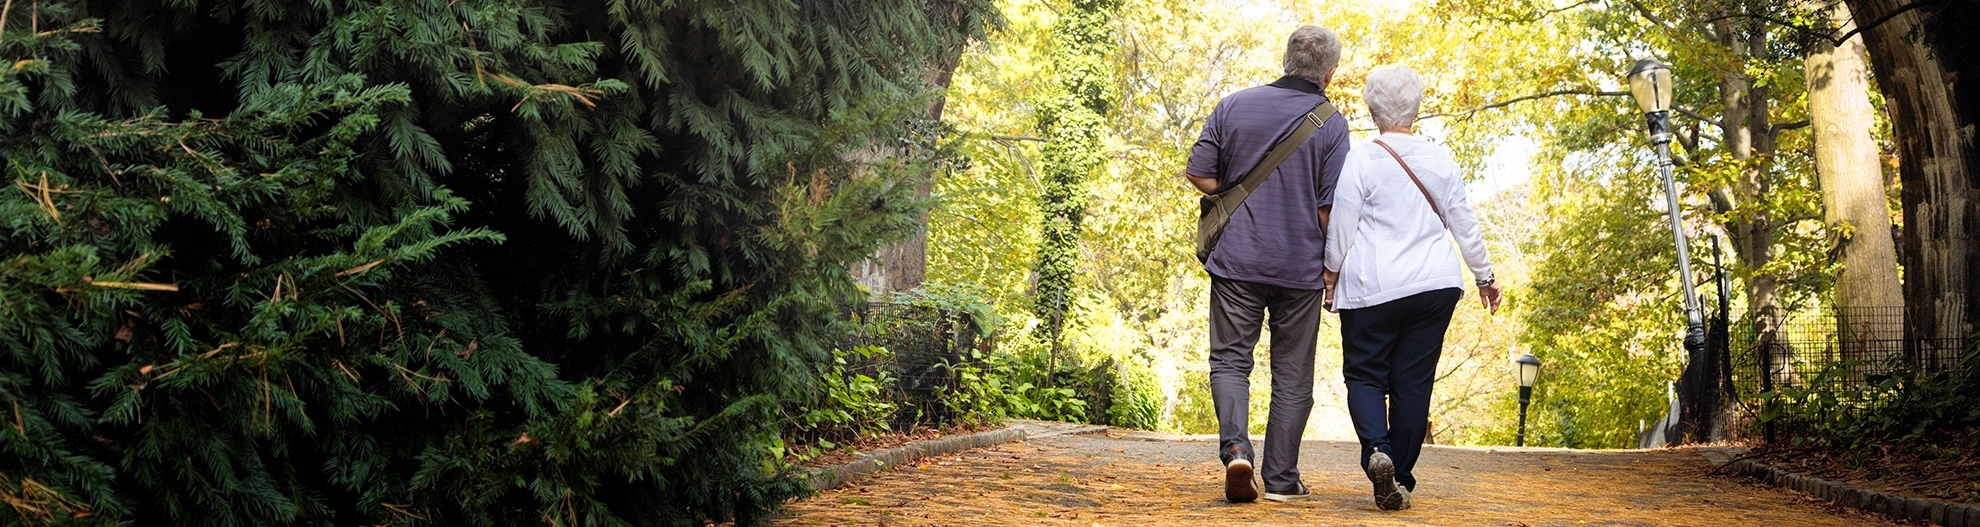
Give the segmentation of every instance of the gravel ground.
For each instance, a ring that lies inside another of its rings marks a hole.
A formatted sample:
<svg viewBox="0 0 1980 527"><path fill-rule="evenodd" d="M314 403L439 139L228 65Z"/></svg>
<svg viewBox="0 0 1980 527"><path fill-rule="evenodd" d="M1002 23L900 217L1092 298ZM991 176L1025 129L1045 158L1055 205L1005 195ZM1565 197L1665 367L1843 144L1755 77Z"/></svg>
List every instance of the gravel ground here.
<svg viewBox="0 0 1980 527"><path fill-rule="evenodd" d="M1302 448L1303 481L1313 490L1313 499L1288 503L1229 504L1223 501L1214 441L1199 437L1112 432L1046 437L919 461L788 505L777 526L958 525L1408 525L1573 526L1598 525L1727 527L1751 525L1834 526L1897 525L1888 519L1833 507L1799 494L1728 477L1706 476L1712 465L1691 449L1636 451L1586 451L1551 449L1428 447L1418 467L1419 486L1411 511L1383 512L1373 506L1370 486L1355 464L1355 443L1309 440Z"/></svg>

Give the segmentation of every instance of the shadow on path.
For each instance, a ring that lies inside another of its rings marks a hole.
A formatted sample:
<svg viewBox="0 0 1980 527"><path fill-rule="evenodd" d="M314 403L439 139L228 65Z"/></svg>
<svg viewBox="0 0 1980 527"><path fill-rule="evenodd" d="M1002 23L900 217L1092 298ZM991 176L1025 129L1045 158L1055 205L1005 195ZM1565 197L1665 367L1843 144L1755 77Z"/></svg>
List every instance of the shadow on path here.
<svg viewBox="0 0 1980 527"><path fill-rule="evenodd" d="M953 525L1373 525L1562 526L1598 525L1727 527L1732 526L1841 526L1896 525L1885 519L1836 508L1802 495L1727 477L1706 477L1711 465L1694 450L1598 451L1543 449L1428 447L1416 471L1420 482L1412 510L1384 513L1373 506L1370 487L1355 464L1355 443L1310 440L1302 448L1301 468L1314 499L1285 503L1228 504L1222 498L1214 441L1170 435L1111 431L1104 434L1061 435L932 458L788 505L777 526Z"/></svg>

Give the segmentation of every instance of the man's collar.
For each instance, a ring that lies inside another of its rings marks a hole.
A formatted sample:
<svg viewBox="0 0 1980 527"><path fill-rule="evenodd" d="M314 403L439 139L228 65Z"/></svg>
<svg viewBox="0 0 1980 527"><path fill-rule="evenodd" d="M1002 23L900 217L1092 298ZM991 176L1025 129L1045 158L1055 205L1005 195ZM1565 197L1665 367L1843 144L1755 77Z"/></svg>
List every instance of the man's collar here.
<svg viewBox="0 0 1980 527"><path fill-rule="evenodd" d="M1324 96L1324 94L1319 85L1311 81L1296 76L1286 75L1269 84L1271 86Z"/></svg>

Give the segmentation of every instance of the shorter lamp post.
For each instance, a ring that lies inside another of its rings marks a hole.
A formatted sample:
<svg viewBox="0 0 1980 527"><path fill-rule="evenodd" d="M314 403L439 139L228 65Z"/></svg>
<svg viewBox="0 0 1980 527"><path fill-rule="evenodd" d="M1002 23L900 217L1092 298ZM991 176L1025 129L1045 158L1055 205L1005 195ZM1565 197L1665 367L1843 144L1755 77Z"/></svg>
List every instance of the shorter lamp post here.
<svg viewBox="0 0 1980 527"><path fill-rule="evenodd" d="M1524 440L1527 414L1533 387L1539 374L1540 362L1532 354L1522 354L1515 362L1516 373L1519 386L1519 423L1516 438L1516 446L1523 446Z"/></svg>

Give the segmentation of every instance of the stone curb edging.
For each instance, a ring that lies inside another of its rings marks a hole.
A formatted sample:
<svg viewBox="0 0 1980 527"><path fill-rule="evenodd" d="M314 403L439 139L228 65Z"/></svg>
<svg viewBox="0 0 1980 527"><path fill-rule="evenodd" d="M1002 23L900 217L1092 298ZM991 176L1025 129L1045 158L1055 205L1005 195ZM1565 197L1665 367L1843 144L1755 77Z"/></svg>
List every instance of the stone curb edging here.
<svg viewBox="0 0 1980 527"><path fill-rule="evenodd" d="M1747 459L1732 462L1731 471L1779 487L1803 492L1838 505L1886 515L1903 520L1923 520L1945 527L1980 527L1980 506L1953 503L1937 500L1905 497L1877 491L1851 488L1829 480L1788 472L1766 464Z"/></svg>
<svg viewBox="0 0 1980 527"><path fill-rule="evenodd" d="M1014 441L1024 441L1027 435L1023 427L1008 427L1000 429L909 443L903 447L870 453L860 453L859 459L842 465L810 469L809 483L813 490L827 490L862 478L877 472L896 466L909 464L918 458L942 455Z"/></svg>

